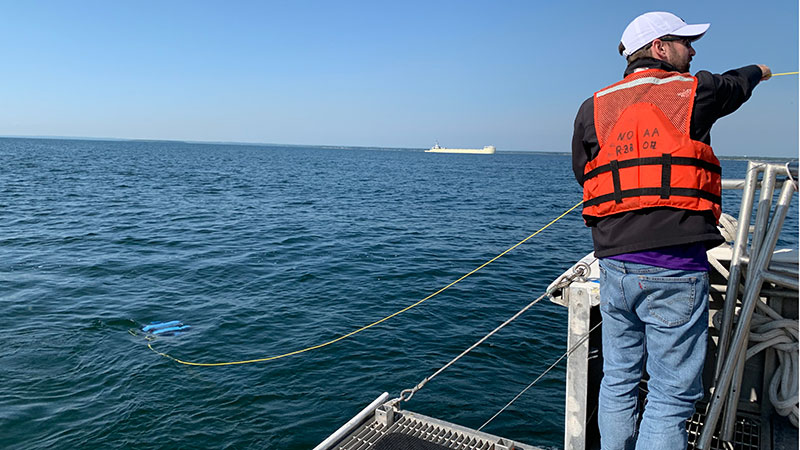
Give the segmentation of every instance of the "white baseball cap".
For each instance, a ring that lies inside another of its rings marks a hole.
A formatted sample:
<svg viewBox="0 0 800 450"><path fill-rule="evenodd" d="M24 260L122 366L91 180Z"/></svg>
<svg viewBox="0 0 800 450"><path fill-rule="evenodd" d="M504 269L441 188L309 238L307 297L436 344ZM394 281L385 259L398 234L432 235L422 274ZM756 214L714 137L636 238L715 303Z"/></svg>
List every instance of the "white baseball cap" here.
<svg viewBox="0 0 800 450"><path fill-rule="evenodd" d="M710 23L689 25L681 19L673 14L666 12L648 12L637 17L627 26L622 35L621 42L624 47L623 56L627 57L656 39L668 35L688 37L693 37L695 40L700 38L710 27Z"/></svg>

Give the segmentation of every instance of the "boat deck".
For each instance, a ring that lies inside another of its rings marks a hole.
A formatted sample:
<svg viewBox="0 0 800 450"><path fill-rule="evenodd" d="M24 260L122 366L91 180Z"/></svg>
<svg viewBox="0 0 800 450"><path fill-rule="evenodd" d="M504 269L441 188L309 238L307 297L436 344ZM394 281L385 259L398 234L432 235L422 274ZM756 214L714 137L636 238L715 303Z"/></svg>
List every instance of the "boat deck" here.
<svg viewBox="0 0 800 450"><path fill-rule="evenodd" d="M503 438L409 411L404 411L391 408L393 417L387 420L386 407L380 406L358 423L339 441L325 448L340 450L447 450L451 449L468 450L541 450L541 448ZM735 450L795 450L797 446L797 431L785 418L774 416L765 427L762 418L756 414L741 412L737 417L734 428L734 437L730 443ZM687 423L687 429L689 436L689 450L695 449L704 423L706 404L699 404L697 411ZM708 450L731 450L730 446L726 444L715 435ZM591 449L599 449L599 440L587 445Z"/></svg>
<svg viewBox="0 0 800 450"><path fill-rule="evenodd" d="M518 443L492 435L408 411L401 411L393 408L383 409L378 408L375 414L365 419L351 434L331 448L339 450L364 450L368 449L379 450L440 450L451 449L474 450L542 450L536 447Z"/></svg>

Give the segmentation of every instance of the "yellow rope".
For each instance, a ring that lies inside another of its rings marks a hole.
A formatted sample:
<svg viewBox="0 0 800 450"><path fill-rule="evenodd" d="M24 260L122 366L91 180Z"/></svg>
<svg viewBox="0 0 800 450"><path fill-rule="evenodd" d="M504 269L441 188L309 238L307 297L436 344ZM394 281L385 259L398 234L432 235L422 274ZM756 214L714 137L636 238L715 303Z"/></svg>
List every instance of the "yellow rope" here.
<svg viewBox="0 0 800 450"><path fill-rule="evenodd" d="M449 288L485 267L543 231L575 209L584 202L581 201L541 228L537 231L501 253L488 261L444 287L411 305L377 321L334 339L320 344L302 349L279 355L256 359L214 363L201 363L185 361L181 360L170 355L156 350L152 346L152 339L147 345L150 350L162 356L184 365L211 367L212 366L221 366L245 364L274 360L290 356L299 354L327 346L352 336L390 319L419 305Z"/></svg>
<svg viewBox="0 0 800 450"><path fill-rule="evenodd" d="M800 74L800 72L787 72L783 73L779 73L773 74L770 76L774 77L776 76L791 75L795 75Z"/></svg>

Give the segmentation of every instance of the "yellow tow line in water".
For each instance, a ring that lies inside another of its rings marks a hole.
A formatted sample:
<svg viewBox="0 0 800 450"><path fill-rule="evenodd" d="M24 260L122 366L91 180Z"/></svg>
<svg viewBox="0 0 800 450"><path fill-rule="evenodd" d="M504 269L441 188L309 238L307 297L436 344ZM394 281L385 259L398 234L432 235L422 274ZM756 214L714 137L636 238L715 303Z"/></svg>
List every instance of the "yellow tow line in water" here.
<svg viewBox="0 0 800 450"><path fill-rule="evenodd" d="M261 358L245 360L211 363L204 363L185 361L154 349L152 344L155 339L148 337L148 348L154 352L164 357L184 365L209 367L247 364L275 360L311 351L325 347L350 337L403 313L419 305L444 291L475 273L508 253L546 229L582 204L584 202L581 201L526 238L444 287L411 305L372 323L329 341L316 345L283 354ZM771 75L771 77L790 75L798 75L800 72L792 72L776 73Z"/></svg>
<svg viewBox="0 0 800 450"><path fill-rule="evenodd" d="M256 359L211 363L204 363L185 361L154 349L152 345L154 339L150 338L147 345L150 350L164 357L185 365L207 367L237 365L269 361L283 358L322 348L340 341L352 336L390 319L415 307L432 298L480 270L503 256L543 231L581 205L583 200L567 210L534 233L514 245L451 283L426 297L392 314L363 327L329 341L320 344L283 354Z"/></svg>

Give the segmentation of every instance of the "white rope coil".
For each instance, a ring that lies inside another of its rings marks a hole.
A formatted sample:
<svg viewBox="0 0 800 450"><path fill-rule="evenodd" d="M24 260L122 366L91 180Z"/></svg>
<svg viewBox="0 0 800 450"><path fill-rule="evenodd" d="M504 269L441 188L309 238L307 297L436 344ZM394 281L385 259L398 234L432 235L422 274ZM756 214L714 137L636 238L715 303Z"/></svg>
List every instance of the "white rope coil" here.
<svg viewBox="0 0 800 450"><path fill-rule="evenodd" d="M720 231L726 242L730 243L734 242L736 234L738 221L733 216L723 213L720 218L718 227Z"/></svg>
<svg viewBox="0 0 800 450"><path fill-rule="evenodd" d="M764 350L771 348L776 352L778 363L769 385L768 390L769 399L777 413L788 418L794 426L798 427L798 395L800 390L798 384L798 377L800 373L798 361L798 321L784 318L770 307L760 301L755 303L760 311L754 312L750 327L749 340L752 345L747 351L745 359L749 359ZM713 320L714 326L719 328L722 314L716 314ZM738 322L738 315L734 320Z"/></svg>

